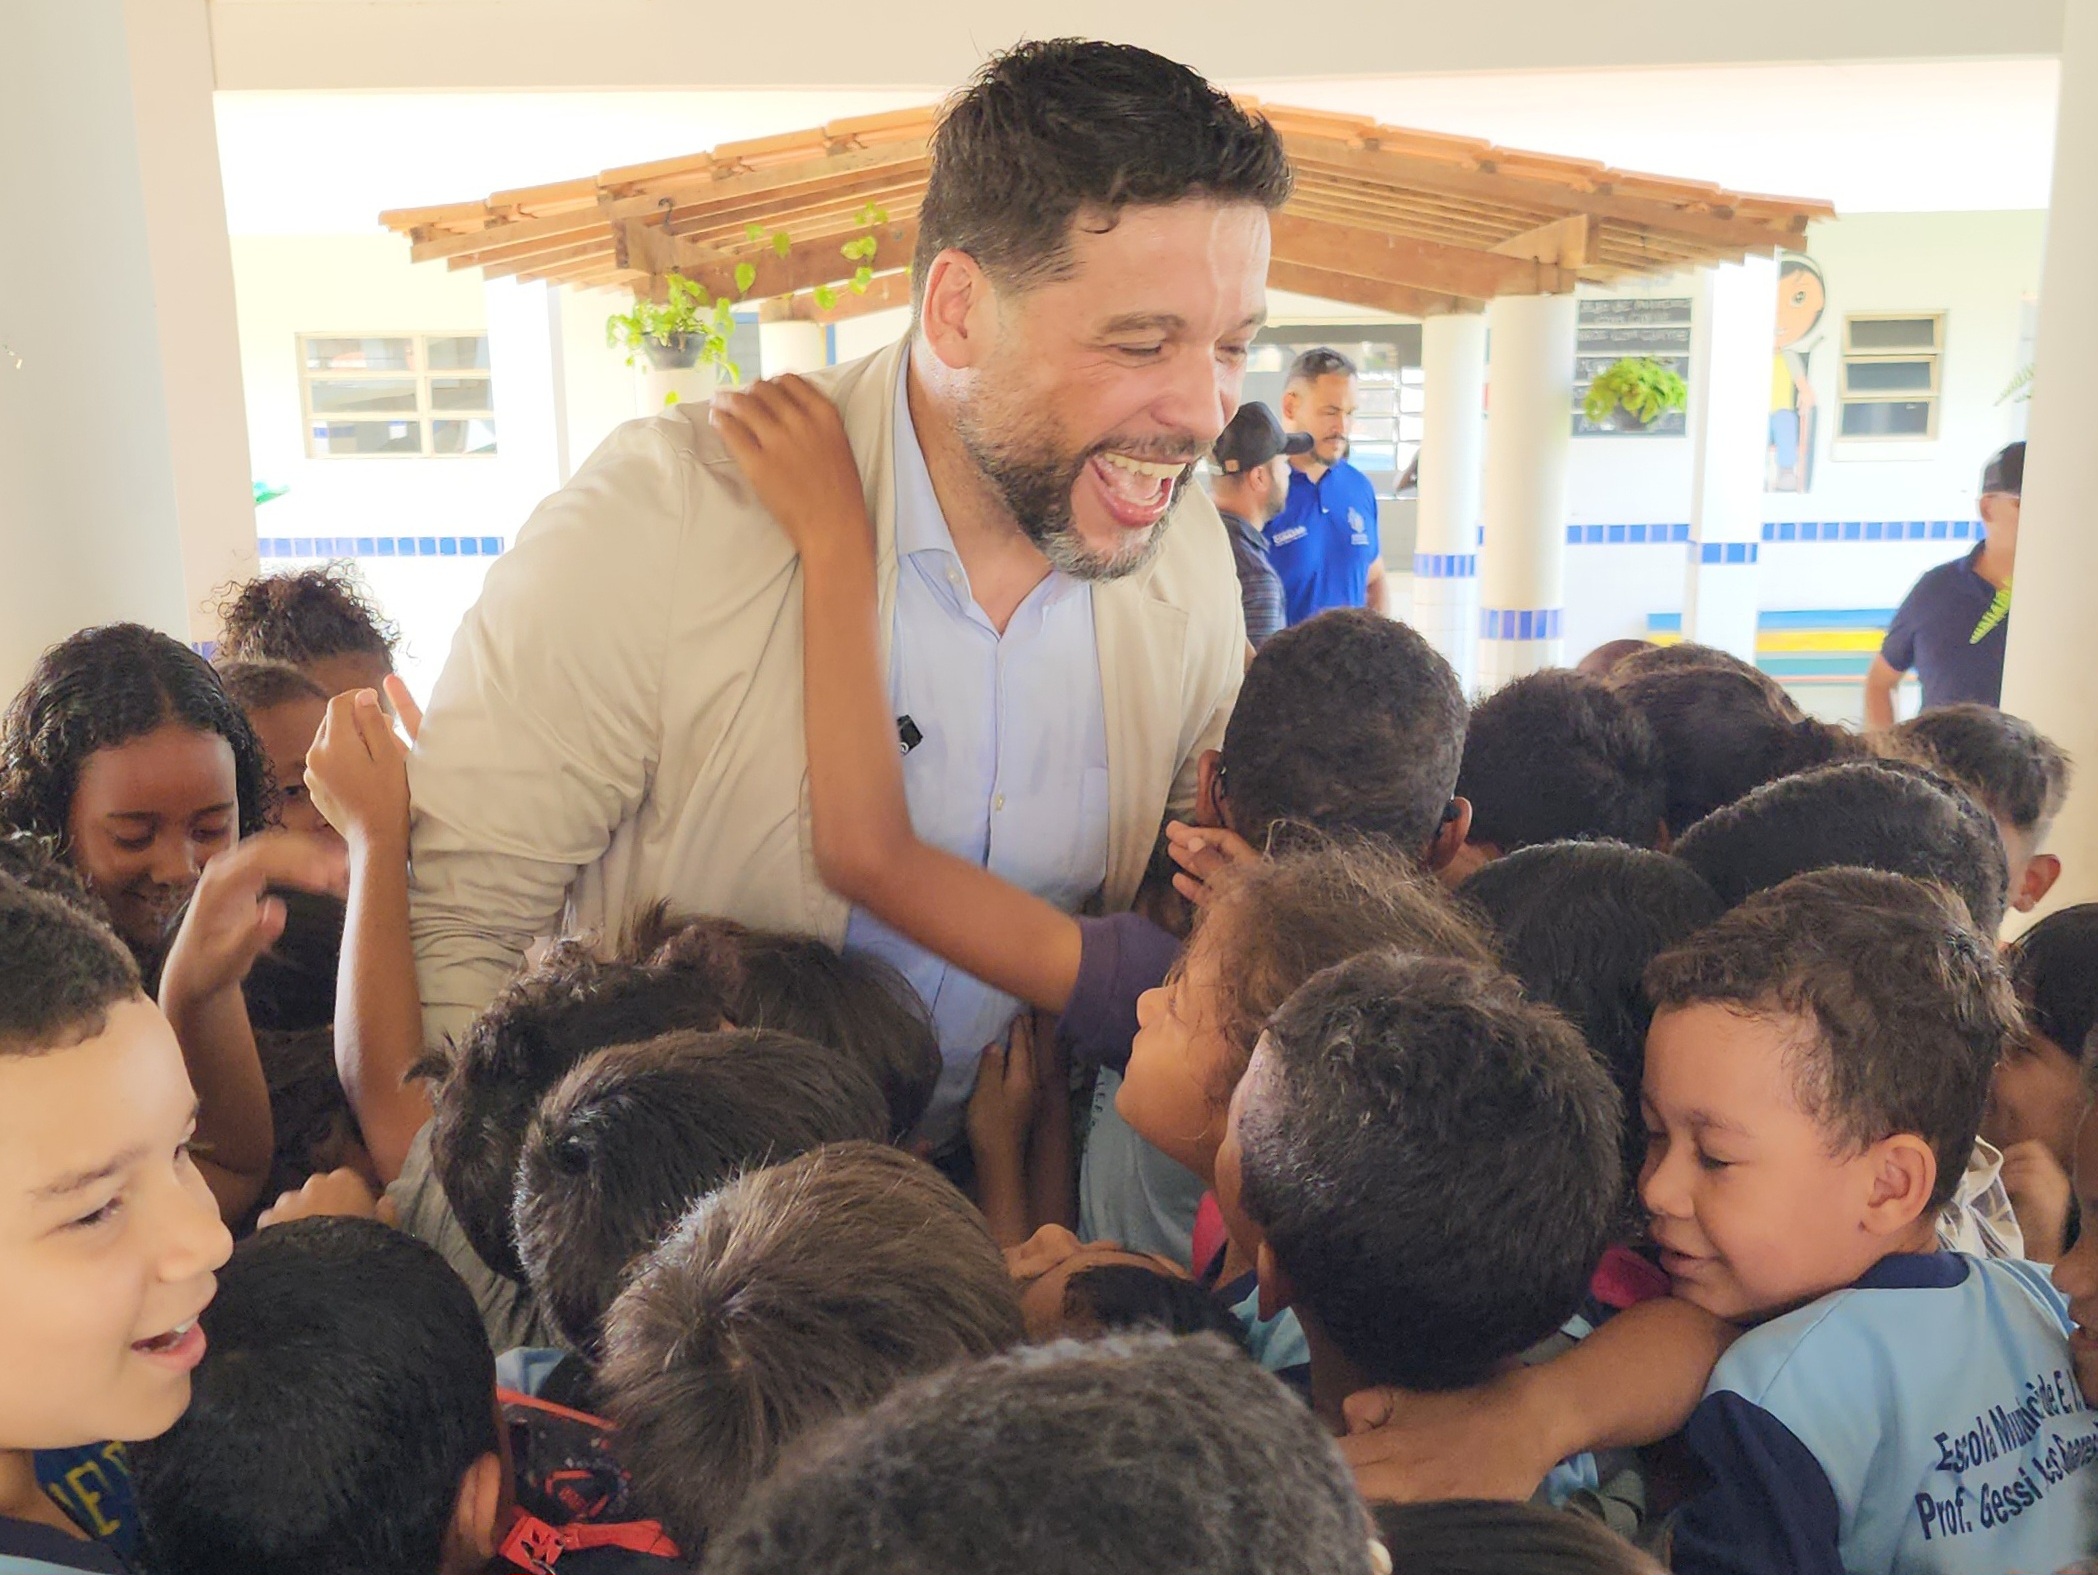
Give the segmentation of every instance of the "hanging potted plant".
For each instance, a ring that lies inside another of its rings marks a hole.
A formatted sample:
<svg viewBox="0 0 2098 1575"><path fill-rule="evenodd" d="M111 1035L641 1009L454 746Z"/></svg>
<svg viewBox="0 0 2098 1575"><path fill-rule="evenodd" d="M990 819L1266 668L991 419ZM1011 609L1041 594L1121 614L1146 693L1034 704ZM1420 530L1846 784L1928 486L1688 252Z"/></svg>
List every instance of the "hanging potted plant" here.
<svg viewBox="0 0 2098 1575"><path fill-rule="evenodd" d="M1583 414L1594 425L1621 432L1644 431L1668 413L1686 408L1688 388L1683 378L1664 363L1649 357L1626 357L1614 363L1595 378L1584 397Z"/></svg>
<svg viewBox="0 0 2098 1575"><path fill-rule="evenodd" d="M703 287L678 275L668 275L664 302L637 299L630 312L610 316L606 323L607 345L627 350L627 365L641 368L645 405L651 410L689 400L709 400L724 373L730 384L740 380L740 370L729 356L729 341L735 325L729 298L710 299Z"/></svg>

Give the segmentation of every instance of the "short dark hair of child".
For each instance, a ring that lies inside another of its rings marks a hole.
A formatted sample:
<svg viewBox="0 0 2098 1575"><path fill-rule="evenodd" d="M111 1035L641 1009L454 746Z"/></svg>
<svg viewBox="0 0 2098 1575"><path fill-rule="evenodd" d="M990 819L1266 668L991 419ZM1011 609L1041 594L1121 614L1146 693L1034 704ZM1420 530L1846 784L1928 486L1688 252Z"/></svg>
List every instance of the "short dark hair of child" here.
<svg viewBox="0 0 2098 1575"><path fill-rule="evenodd" d="M1362 1507L1334 1445L1310 1410L1273 1378L1217 1338L1145 1335L1026 1348L909 1384L866 1412L834 1424L787 1458L709 1553L709 1575L1041 1575L1370 1575L1372 1550Z"/></svg>
<svg viewBox="0 0 2098 1575"><path fill-rule="evenodd" d="M332 1031L326 1026L287 1031L255 1030L257 1050L268 1090L274 1137L272 1168L249 1214L250 1221L284 1192L298 1189L308 1177L349 1165L362 1148L362 1133L338 1077Z"/></svg>
<svg viewBox="0 0 2098 1575"><path fill-rule="evenodd" d="M0 830L0 878L12 879L25 887L59 897L106 926L108 919L106 910L76 869L61 856L59 840L35 832Z"/></svg>
<svg viewBox="0 0 2098 1575"><path fill-rule="evenodd" d="M1470 840L1493 844L1504 852L1565 838L1602 837L1641 847L1652 846L1661 832L1667 805L1666 778L1660 746L1644 715L1601 681L1569 670L1547 669L1514 680L1472 707L1455 791L1472 805Z"/></svg>
<svg viewBox="0 0 2098 1575"><path fill-rule="evenodd" d="M1459 890L1459 899L1484 913L1503 963L1533 999L1553 1006L1570 1020L1609 1069L1624 1101L1626 1181L1635 1182L1647 1142L1640 1106L1645 1040L1653 1012L1642 982L1652 958L1717 918L1725 906L1701 877L1680 860L1654 851L1605 842L1560 842L1526 848L1481 867Z"/></svg>
<svg viewBox="0 0 2098 1575"><path fill-rule="evenodd" d="M1871 869L1831 868L1800 875L1755 895L1653 963L1646 984L1657 1011L1710 1003L1755 1016L1803 1020L1814 1027L1794 1058L1794 1090L1802 1110L1847 1144L1864 1147L1899 1132L1925 1138L1938 1158L1931 1210L1952 1197L1971 1155L1995 1065L2022 1026L2015 998L1993 943L1974 928L1958 899L1943 887Z"/></svg>
<svg viewBox="0 0 2098 1575"><path fill-rule="evenodd" d="M739 1027L771 1029L836 1049L861 1061L874 1074L890 1106L891 1138L900 1141L917 1127L934 1093L944 1063L928 1015L909 984L895 968L869 953L846 953L815 937L746 926L720 917L678 922L660 908L648 915L629 944L634 955L660 967L686 964L714 972L722 979L727 1019Z"/></svg>
<svg viewBox="0 0 2098 1575"><path fill-rule="evenodd" d="M134 957L113 932L78 905L50 892L35 890L11 878L0 875L0 1055L28 1055L65 1047L100 1034L111 1008L142 995L140 975Z"/></svg>
<svg viewBox="0 0 2098 1575"><path fill-rule="evenodd" d="M639 1042L676 1030L709 1031L727 1016L718 979L703 968L599 960L580 940L553 945L540 964L517 977L471 1023L462 1039L422 1061L416 1071L432 1080L431 1167L463 1232L484 1265L522 1284L526 1275L516 1247L513 1205L517 1159L527 1129L543 1096L589 1054L608 1045Z"/></svg>
<svg viewBox="0 0 2098 1575"><path fill-rule="evenodd" d="M304 1575L311 1570L436 1575L464 1477L478 1459L498 1452L493 1358L471 1295L438 1252L370 1219L313 1218L271 1228L241 1244L220 1274L217 1296L201 1317L210 1349L195 1374L189 1408L168 1434L135 1450L142 1528L151 1567L161 1575Z"/></svg>
<svg viewBox="0 0 2098 1575"><path fill-rule="evenodd" d="M1608 684L1644 715L1659 742L1667 780L1665 818L1671 835L1679 838L1704 817L1766 782L1861 752L1864 746L1841 729L1805 716L1767 676L1724 652L1679 646L1632 654L1611 673Z"/></svg>
<svg viewBox="0 0 2098 1575"><path fill-rule="evenodd" d="M288 573L260 576L227 588L217 607L223 630L217 653L224 660L271 661L298 666L342 655L367 655L391 661L400 639L398 628L382 616L348 563L333 563Z"/></svg>
<svg viewBox="0 0 2098 1575"><path fill-rule="evenodd" d="M597 1052L568 1075L543 1101L526 1134L518 1162L515 1210L520 1255L539 1303L568 1346L588 1359L596 1352L603 1317L632 1266L699 1197L726 1183L742 1169L779 1162L827 1143L887 1138L888 1108L871 1074L838 1050L767 1030L740 1029L715 1033L682 1032Z"/></svg>
<svg viewBox="0 0 2098 1575"><path fill-rule="evenodd" d="M1444 890L1386 843L1356 838L1331 840L1233 868L1197 919L1198 933L1208 932L1220 951L1217 1027L1241 1054L1240 1073L1269 1017L1311 976L1367 949L1387 948L1490 964L1494 958L1489 942L1472 919ZM1221 1111L1238 1077L1210 1092Z"/></svg>
<svg viewBox="0 0 2098 1575"><path fill-rule="evenodd" d="M300 669L282 661L257 660L219 660L215 665L225 689L249 715L295 701L318 701L325 705L331 697L324 688Z"/></svg>
<svg viewBox="0 0 2098 1575"><path fill-rule="evenodd" d="M1324 971L1296 992L1270 1023L1236 1113L1243 1212L1260 1229L1298 1309L1370 1383L1442 1391L1473 1385L1556 1329L1574 1312L1622 1214L1621 1098L1599 1060L1559 1013L1525 999L1518 983L1495 968L1377 951Z"/></svg>
<svg viewBox="0 0 2098 1575"><path fill-rule="evenodd" d="M1989 811L2022 832L2034 832L2053 820L2065 802L2072 775L2069 755L2029 723L1993 707L1963 702L1926 711L1896 727L1891 738L1897 748L1908 750L1973 794Z"/></svg>
<svg viewBox="0 0 2098 1575"><path fill-rule="evenodd" d="M1281 844L1298 827L1384 838L1415 859L1436 834L1455 789L1468 714L1459 681L1447 661L1407 624L1361 608L1330 610L1270 638L1249 666L1222 743L1223 789L1234 828L1257 847Z"/></svg>
<svg viewBox="0 0 2098 1575"><path fill-rule="evenodd" d="M1924 769L1904 762L1870 759L1841 762L1770 783L1707 817L1672 849L1731 906L1798 873L1839 866L1862 867L1939 882L1961 896L1975 925L1993 935L2003 920L2008 896L2008 863L2000 835L1990 816L1960 788Z"/></svg>
<svg viewBox="0 0 2098 1575"><path fill-rule="evenodd" d="M2024 932L2009 948L2006 960L2029 1026L2070 1056L2086 1059L2098 1021L2098 903L2087 903L2057 910Z"/></svg>
<svg viewBox="0 0 2098 1575"><path fill-rule="evenodd" d="M45 651L0 721L0 829L27 830L64 844L69 835L69 813L82 764L94 752L127 744L171 723L224 737L233 753L241 837L261 831L273 815L274 795L268 760L240 705L226 692L211 664L183 643L141 624L119 623L84 629Z"/></svg>
<svg viewBox="0 0 2098 1575"><path fill-rule="evenodd" d="M241 988L254 1031L296 1032L330 1027L335 1019L339 968L346 917L346 902L336 895L290 889L274 894L285 910L285 925L276 942L255 962Z"/></svg>
<svg viewBox="0 0 2098 1575"><path fill-rule="evenodd" d="M1392 1575L1665 1575L1659 1564L1585 1515L1537 1505L1483 1500L1449 1501L1378 1505L1373 1512L1378 1531L1392 1559Z"/></svg>
<svg viewBox="0 0 2098 1575"><path fill-rule="evenodd" d="M740 1177L698 1201L666 1241L645 1260L609 1315L600 1388L637 1495L689 1557L695 1557L792 1441L843 1415L872 1404L903 1381L1013 1346L1026 1336L1012 1281L980 1215L956 1188L925 1163L878 1143L839 1143Z"/></svg>
<svg viewBox="0 0 2098 1575"><path fill-rule="evenodd" d="M1106 1332L1152 1329L1177 1335L1216 1334L1243 1348L1247 1339L1245 1326L1233 1310L1199 1282L1134 1264L1101 1264L1074 1274L1066 1283L1063 1310L1066 1326Z"/></svg>

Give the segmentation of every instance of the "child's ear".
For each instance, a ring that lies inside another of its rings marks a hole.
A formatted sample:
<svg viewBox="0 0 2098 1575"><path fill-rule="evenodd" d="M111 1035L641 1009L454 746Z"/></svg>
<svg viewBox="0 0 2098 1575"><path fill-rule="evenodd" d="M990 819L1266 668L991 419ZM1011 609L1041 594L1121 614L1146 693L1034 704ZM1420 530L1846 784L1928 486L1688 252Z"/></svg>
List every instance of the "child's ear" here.
<svg viewBox="0 0 2098 1575"><path fill-rule="evenodd" d="M2030 912L2044 900L2060 876L2062 863L2057 855L2043 853L2035 855L2027 862L2019 888L2012 895L2013 910L2023 913Z"/></svg>
<svg viewBox="0 0 2098 1575"><path fill-rule="evenodd" d="M1213 827L1229 827L1225 806L1223 785L1220 769L1222 759L1220 749L1208 749L1198 757L1198 776L1195 817L1198 824Z"/></svg>
<svg viewBox="0 0 2098 1575"><path fill-rule="evenodd" d="M1262 1320L1272 1319L1290 1307L1295 1299L1294 1287L1286 1273L1280 1267L1269 1244L1263 1238L1255 1252L1255 1266L1258 1289L1258 1314Z"/></svg>
<svg viewBox="0 0 2098 1575"><path fill-rule="evenodd" d="M1896 1133L1872 1145L1865 1156L1871 1167L1871 1185L1866 1204L1865 1227L1874 1234L1888 1237L1905 1229L1928 1212L1930 1199L1937 1182L1937 1157L1927 1141L1915 1133Z"/></svg>
<svg viewBox="0 0 2098 1575"><path fill-rule="evenodd" d="M1425 867L1448 885L1455 885L1448 871L1468 841L1472 820L1472 805L1464 797L1452 797L1448 815L1431 838L1426 849L1424 861Z"/></svg>
<svg viewBox="0 0 2098 1575"><path fill-rule="evenodd" d="M477 1572L493 1561L499 1544L506 1493L506 1468L500 1453L490 1452L475 1459L462 1478L448 1535L444 1569L448 1572Z"/></svg>

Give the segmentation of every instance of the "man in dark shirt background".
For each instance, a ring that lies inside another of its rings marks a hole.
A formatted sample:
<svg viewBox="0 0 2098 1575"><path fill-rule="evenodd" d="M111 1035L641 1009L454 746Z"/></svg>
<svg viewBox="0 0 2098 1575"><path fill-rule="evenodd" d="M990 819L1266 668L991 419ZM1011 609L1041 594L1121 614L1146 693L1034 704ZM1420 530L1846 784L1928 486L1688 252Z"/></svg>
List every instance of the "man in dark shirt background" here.
<svg viewBox="0 0 2098 1575"><path fill-rule="evenodd" d="M1865 719L1869 729L1886 729L1895 722L1895 693L1905 671L1916 670L1920 681L1922 710L1965 701L1995 706L2000 702L2012 579L2020 514L2025 443L2020 440L2001 449L1984 467L1978 502L1986 539L1966 556L1929 570L1916 582L1897 611L1865 680Z"/></svg>
<svg viewBox="0 0 2098 1575"><path fill-rule="evenodd" d="M1272 564L1261 528L1281 512L1288 497L1291 472L1287 458L1311 452L1314 440L1307 433L1286 434L1267 405L1256 401L1243 404L1213 447L1212 498L1229 534L1242 595L1248 639L1256 649L1287 622L1282 582Z"/></svg>

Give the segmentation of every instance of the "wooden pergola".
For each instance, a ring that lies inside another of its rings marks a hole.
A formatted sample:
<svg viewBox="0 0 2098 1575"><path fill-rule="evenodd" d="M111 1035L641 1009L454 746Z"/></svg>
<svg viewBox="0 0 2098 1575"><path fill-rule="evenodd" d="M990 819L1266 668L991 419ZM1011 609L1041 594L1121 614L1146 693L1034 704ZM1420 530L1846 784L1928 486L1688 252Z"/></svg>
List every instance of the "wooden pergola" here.
<svg viewBox="0 0 2098 1575"><path fill-rule="evenodd" d="M1835 212L1825 201L1738 194L1712 184L1615 170L1595 162L1499 148L1484 141L1386 126L1369 119L1242 101L1276 126L1297 171L1295 195L1273 222L1272 287L1412 317L1475 309L1500 295L1565 293L1581 279L1604 283L1800 247L1808 225ZM765 315L827 321L905 303L937 109L930 107L865 117L458 204L385 212L380 222L411 240L413 258L510 277L660 296L667 275L684 275L715 295L763 303Z"/></svg>

